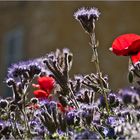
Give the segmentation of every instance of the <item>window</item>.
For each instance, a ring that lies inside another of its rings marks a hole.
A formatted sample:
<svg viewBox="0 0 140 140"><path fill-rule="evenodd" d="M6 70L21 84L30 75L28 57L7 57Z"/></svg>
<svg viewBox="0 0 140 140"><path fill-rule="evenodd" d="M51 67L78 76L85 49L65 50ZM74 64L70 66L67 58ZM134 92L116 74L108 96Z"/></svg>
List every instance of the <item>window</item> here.
<svg viewBox="0 0 140 140"><path fill-rule="evenodd" d="M5 48L4 54L5 52L4 56L5 68L7 70L8 67L13 63L15 63L19 61L23 58L23 28L17 28L7 33L6 34L4 40L4 50ZM3 95L9 96L11 94L9 88L6 88L5 86L4 92L5 94Z"/></svg>

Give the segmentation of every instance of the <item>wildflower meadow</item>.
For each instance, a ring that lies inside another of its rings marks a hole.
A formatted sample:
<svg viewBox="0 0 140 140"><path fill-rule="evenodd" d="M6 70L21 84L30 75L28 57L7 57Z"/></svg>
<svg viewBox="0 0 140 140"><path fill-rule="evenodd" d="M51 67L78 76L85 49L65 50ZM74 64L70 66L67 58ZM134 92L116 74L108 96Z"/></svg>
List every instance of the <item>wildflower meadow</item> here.
<svg viewBox="0 0 140 140"><path fill-rule="evenodd" d="M101 60L99 60L98 51L100 48L98 40L96 38L96 26L101 14L97 8L84 8L84 7L74 12L75 21L79 22L84 31L90 39L89 46L92 52L91 62L96 69L96 73L91 73L84 75L79 74L72 77L69 76L69 72L72 68L73 56L72 52L67 48L60 50L59 48L55 51L35 59L26 61L22 61L15 64L11 64L7 71L7 76L5 80L7 85L12 90L13 96L5 98L1 97L0 100L0 139L31 139L35 140L42 139L77 140L88 139L92 140L97 139L140 139L140 58L140 36L133 33L124 34L117 37L112 43L112 47L109 49L111 54L128 57L129 61L128 79L132 86L125 87L115 92L111 88L109 82L109 78L107 74L104 75L100 67Z"/></svg>

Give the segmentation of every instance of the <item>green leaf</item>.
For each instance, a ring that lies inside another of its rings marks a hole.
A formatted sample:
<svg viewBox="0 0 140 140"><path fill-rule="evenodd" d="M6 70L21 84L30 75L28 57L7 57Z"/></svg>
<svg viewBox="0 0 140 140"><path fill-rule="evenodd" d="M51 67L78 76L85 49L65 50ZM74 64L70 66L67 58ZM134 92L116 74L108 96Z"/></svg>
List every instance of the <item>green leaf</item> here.
<svg viewBox="0 0 140 140"><path fill-rule="evenodd" d="M129 83L132 83L134 78L134 73L135 72L131 71L128 73L128 77Z"/></svg>

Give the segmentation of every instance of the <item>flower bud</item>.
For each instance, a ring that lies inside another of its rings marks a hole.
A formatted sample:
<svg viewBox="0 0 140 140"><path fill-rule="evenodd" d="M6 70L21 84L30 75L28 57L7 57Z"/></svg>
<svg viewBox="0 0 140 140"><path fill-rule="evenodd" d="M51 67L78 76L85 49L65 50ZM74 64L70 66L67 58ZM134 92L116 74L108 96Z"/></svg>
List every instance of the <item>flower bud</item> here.
<svg viewBox="0 0 140 140"><path fill-rule="evenodd" d="M30 102L34 104L37 104L38 103L38 99L36 98L31 98Z"/></svg>
<svg viewBox="0 0 140 140"><path fill-rule="evenodd" d="M7 107L8 105L8 101L6 100L2 100L4 99L0 100L0 107L3 108Z"/></svg>

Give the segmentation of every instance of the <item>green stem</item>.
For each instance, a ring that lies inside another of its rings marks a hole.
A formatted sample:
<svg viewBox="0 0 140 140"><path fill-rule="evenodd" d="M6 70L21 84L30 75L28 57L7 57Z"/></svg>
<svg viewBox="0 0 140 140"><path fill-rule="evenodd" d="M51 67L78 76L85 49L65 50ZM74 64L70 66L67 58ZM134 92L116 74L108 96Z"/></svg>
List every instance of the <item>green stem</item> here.
<svg viewBox="0 0 140 140"><path fill-rule="evenodd" d="M26 130L26 134L25 138L29 138L28 137L31 132L30 127L28 123L28 120L26 110L26 103L27 91L29 87L30 83L31 85L31 80L26 88L25 86L23 90L23 91L22 95L23 93L23 99L22 97L23 101L23 108L21 110L22 115L23 113L24 119L25 127L27 131Z"/></svg>
<svg viewBox="0 0 140 140"><path fill-rule="evenodd" d="M94 130L94 131L98 133L101 139L101 140L105 140L104 139L103 137L94 125L94 123L92 126Z"/></svg>
<svg viewBox="0 0 140 140"><path fill-rule="evenodd" d="M10 112L7 108L6 110L5 110L7 114L9 119L10 119L10 125L12 126L11 129L12 133L14 134L16 128L17 134L17 135L13 135L16 140L18 137L15 137L18 135L20 139L22 139L22 137L18 129L17 130L15 115L14 118L11 117ZM13 124L12 121L11 120L13 120ZM14 123L14 127L13 125Z"/></svg>
<svg viewBox="0 0 140 140"><path fill-rule="evenodd" d="M110 112L108 103L107 98L106 92L105 92L103 83L102 78L102 76L100 68L98 54L97 50L97 46L96 42L95 33L94 32L90 34L91 42L91 46L93 51L92 62L94 62L96 67L96 70L99 75L99 79L102 91L105 101L106 105L106 109L109 116L109 112Z"/></svg>

